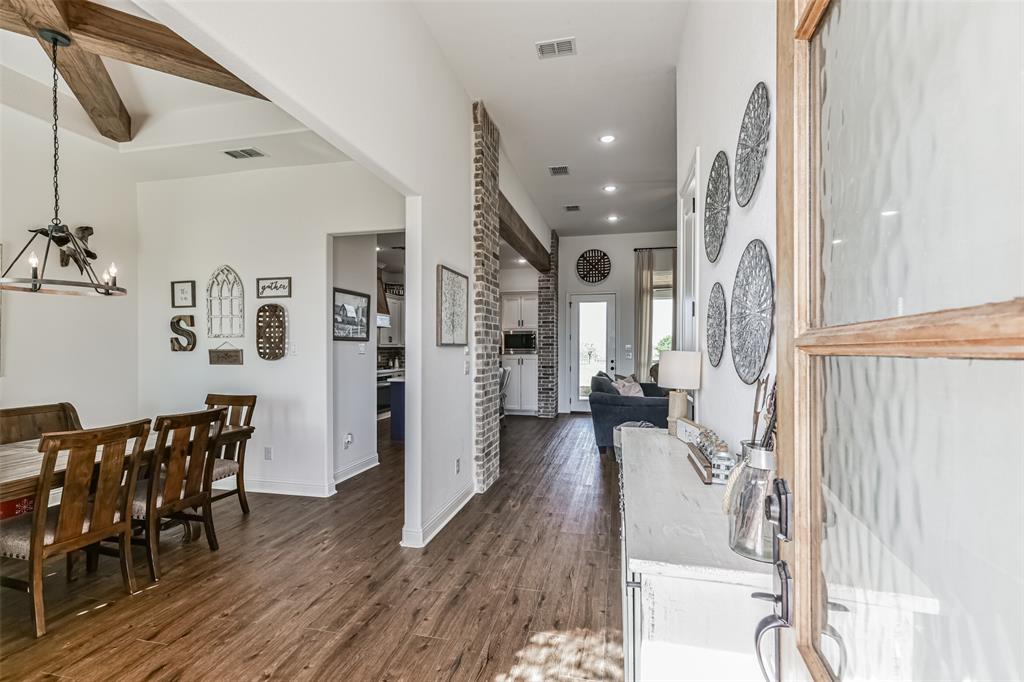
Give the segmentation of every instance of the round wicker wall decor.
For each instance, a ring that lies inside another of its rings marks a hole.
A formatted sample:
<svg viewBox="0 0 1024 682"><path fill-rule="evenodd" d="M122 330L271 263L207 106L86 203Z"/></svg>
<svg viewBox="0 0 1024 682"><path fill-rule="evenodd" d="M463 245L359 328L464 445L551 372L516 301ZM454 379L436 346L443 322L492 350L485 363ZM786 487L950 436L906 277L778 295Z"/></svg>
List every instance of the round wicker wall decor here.
<svg viewBox="0 0 1024 682"><path fill-rule="evenodd" d="M596 284L602 282L609 276L611 267L611 262L607 253L598 249L590 249L583 252L578 258L576 265L576 271L579 278L583 281L590 284Z"/></svg>

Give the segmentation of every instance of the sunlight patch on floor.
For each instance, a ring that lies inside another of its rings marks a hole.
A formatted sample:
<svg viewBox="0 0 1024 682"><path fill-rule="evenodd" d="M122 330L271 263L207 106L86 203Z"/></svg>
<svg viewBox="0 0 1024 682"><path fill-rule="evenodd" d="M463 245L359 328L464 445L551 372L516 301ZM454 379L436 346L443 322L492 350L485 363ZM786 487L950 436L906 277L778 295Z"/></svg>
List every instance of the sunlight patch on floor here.
<svg viewBox="0 0 1024 682"><path fill-rule="evenodd" d="M534 633L530 636L526 646L515 654L516 662L508 672L495 676L493 682L549 682L553 680L593 680L621 682L623 678L621 635L619 631L575 629L567 631L549 631Z"/></svg>

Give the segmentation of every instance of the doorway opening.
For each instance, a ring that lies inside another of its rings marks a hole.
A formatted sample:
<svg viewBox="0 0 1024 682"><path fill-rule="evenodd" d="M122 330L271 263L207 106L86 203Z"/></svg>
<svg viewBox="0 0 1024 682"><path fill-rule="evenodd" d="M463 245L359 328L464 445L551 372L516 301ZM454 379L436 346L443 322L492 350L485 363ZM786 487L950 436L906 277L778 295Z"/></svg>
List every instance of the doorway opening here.
<svg viewBox="0 0 1024 682"><path fill-rule="evenodd" d="M615 371L616 294L604 294L573 294L569 296L570 324L569 338L570 356L569 374L570 380L570 407L573 412L590 412L591 378L602 372L614 377Z"/></svg>

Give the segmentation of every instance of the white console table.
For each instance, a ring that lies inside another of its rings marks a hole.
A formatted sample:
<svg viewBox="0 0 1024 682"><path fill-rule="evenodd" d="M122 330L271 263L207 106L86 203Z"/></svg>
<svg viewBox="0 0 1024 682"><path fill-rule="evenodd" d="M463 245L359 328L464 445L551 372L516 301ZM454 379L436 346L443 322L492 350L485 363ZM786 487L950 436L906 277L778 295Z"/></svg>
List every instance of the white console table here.
<svg viewBox="0 0 1024 682"><path fill-rule="evenodd" d="M644 682L694 680L761 680L753 646L754 627L761 618L771 612L771 604L750 598L753 591L772 592L771 565L750 560L733 553L728 546L728 519L721 506L725 486L702 484L687 460L686 446L663 429L629 429L623 429L620 489L622 504L623 629L626 679ZM764 651L767 660L772 651Z"/></svg>

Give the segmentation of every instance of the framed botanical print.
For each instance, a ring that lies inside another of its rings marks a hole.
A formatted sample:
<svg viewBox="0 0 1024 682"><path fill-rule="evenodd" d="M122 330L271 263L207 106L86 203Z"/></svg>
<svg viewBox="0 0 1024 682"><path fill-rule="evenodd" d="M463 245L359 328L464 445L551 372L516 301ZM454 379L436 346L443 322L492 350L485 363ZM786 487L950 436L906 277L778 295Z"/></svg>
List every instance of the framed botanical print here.
<svg viewBox="0 0 1024 682"><path fill-rule="evenodd" d="M437 265L437 346L468 346L468 305L469 281L467 276L443 265Z"/></svg>
<svg viewBox="0 0 1024 682"><path fill-rule="evenodd" d="M172 305L173 308L191 308L196 306L196 283L193 279L192 281L171 281Z"/></svg>
<svg viewBox="0 0 1024 682"><path fill-rule="evenodd" d="M335 341L369 341L370 323L370 295L358 292L337 288L333 289L333 337Z"/></svg>

